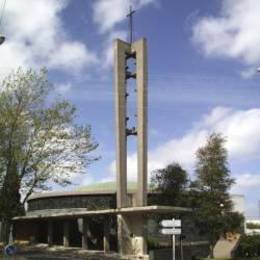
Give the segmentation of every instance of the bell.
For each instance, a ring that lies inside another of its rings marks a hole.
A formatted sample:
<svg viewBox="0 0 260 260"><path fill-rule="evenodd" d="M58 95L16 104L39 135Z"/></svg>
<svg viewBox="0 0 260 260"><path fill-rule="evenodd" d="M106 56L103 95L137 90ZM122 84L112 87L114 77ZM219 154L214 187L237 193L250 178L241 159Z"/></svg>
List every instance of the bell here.
<svg viewBox="0 0 260 260"><path fill-rule="evenodd" d="M1 35L0 36L0 45L4 43L5 39L5 37Z"/></svg>

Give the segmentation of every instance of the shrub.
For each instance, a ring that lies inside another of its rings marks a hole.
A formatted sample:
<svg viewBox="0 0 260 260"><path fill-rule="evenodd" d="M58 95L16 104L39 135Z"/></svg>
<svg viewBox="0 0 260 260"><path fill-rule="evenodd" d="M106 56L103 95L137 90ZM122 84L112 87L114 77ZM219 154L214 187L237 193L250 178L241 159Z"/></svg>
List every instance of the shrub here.
<svg viewBox="0 0 260 260"><path fill-rule="evenodd" d="M243 235L240 240L240 243L238 248L236 252L236 256L243 257L249 257L260 256L260 235L255 235L249 236Z"/></svg>
<svg viewBox="0 0 260 260"><path fill-rule="evenodd" d="M248 229L260 229L260 224L252 223L247 223L246 226Z"/></svg>

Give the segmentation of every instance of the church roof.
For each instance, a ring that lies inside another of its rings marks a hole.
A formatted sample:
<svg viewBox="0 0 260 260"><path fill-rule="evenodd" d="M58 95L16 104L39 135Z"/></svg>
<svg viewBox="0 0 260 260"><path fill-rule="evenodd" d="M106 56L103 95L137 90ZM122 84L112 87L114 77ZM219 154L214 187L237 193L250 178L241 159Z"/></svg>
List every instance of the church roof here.
<svg viewBox="0 0 260 260"><path fill-rule="evenodd" d="M116 192L116 182L101 182L97 183L94 183L89 185L77 187L75 190L69 191L49 191L34 193L30 196L28 200L32 200L37 199L55 197L78 196L89 195L98 195L111 194L115 194ZM128 182L128 193L133 193L135 192L137 187L137 183L135 182Z"/></svg>

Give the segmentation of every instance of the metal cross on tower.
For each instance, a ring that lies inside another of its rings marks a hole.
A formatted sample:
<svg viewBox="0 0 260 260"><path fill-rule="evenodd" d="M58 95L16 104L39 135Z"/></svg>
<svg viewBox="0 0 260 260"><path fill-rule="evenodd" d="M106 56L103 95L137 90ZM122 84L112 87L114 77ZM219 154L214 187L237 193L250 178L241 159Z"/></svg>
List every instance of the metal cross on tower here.
<svg viewBox="0 0 260 260"><path fill-rule="evenodd" d="M133 41L133 15L136 11L132 9L132 7L130 4L129 13L128 12L127 17L129 17L129 39L131 45Z"/></svg>

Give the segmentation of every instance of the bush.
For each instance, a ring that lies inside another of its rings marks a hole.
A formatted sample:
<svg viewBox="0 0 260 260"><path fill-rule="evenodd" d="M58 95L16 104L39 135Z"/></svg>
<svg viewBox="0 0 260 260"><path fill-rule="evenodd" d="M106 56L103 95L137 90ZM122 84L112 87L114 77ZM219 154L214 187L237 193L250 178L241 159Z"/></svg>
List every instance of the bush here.
<svg viewBox="0 0 260 260"><path fill-rule="evenodd" d="M243 257L249 257L260 256L260 235L255 235L249 236L243 235L240 240L240 243L238 248L236 252L236 256Z"/></svg>
<svg viewBox="0 0 260 260"><path fill-rule="evenodd" d="M260 224L252 223L247 223L246 226L248 229L260 229Z"/></svg>

